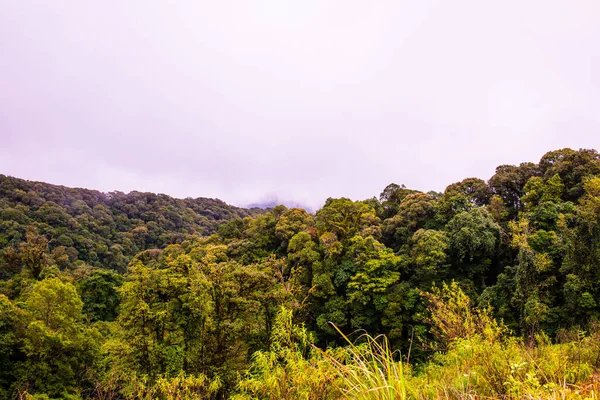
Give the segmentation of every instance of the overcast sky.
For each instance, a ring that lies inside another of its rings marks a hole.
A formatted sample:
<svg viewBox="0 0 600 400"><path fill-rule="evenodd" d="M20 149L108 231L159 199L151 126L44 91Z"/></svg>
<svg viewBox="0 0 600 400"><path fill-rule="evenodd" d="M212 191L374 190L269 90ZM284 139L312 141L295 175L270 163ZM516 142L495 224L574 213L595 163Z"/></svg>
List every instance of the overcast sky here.
<svg viewBox="0 0 600 400"><path fill-rule="evenodd" d="M0 0L0 174L90 189L159 192L179 197L217 197L239 206L273 196L318 208L327 197L345 196L358 200L378 195L391 181L421 190L443 190L448 184L473 175L488 180L497 165L539 160L546 151L563 147L600 149L600 0L551 1L425 1L228 0L128 1Z"/></svg>

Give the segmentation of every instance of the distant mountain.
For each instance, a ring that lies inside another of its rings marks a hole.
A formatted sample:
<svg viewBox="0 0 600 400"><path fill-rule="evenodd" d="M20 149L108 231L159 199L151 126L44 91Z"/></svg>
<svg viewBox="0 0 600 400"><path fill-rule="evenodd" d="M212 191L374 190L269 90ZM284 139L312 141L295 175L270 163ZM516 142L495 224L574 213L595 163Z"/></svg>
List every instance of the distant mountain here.
<svg viewBox="0 0 600 400"><path fill-rule="evenodd" d="M4 249L18 247L36 232L56 256L54 262L65 265L83 262L94 265L118 269L123 269L129 259L140 251L183 241L186 237L193 234L206 235L213 233L221 223L229 220L265 213L261 208L241 208L230 205L218 199L204 198L177 199L167 195L133 191L127 194L118 191L106 193L94 190L61 186L0 175L0 258Z"/></svg>
<svg viewBox="0 0 600 400"><path fill-rule="evenodd" d="M301 208L309 212L315 211L310 207L303 204L297 202L291 201L282 200L274 196L263 199L263 200L253 203L247 205L247 207L251 209L255 208L264 209L269 209L274 207L278 205L283 205L289 208Z"/></svg>

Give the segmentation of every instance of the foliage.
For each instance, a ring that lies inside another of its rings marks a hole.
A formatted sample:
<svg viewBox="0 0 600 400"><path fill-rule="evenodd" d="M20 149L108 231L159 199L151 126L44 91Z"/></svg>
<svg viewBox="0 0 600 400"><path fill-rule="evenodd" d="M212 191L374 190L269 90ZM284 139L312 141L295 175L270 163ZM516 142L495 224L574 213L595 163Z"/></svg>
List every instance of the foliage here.
<svg viewBox="0 0 600 400"><path fill-rule="evenodd" d="M358 345L349 340L343 333L339 332L349 345L341 352L342 356L334 357L325 353L326 358L341 380L344 397L363 400L406 399L411 394L413 388L409 387L404 364L395 360L388 341L385 336L372 337L368 334L362 335L359 339L362 343Z"/></svg>
<svg viewBox="0 0 600 400"><path fill-rule="evenodd" d="M481 341L493 343L506 332L506 328L494 319L489 308L479 309L473 308L471 301L467 295L462 291L455 281L449 284L444 283L441 289L436 288L430 293L422 293L428 302L429 315L426 319L431 326L430 333L438 342L438 347L445 349L453 343L460 339L469 339L477 335Z"/></svg>
<svg viewBox="0 0 600 400"><path fill-rule="evenodd" d="M5 262L0 263L0 276L10 276L26 268L36 279L45 264L54 262L63 269L82 262L96 266L118 270L123 272L130 258L140 251L183 241L189 234L209 234L216 231L220 223L228 220L261 214L264 210L236 208L216 199L198 198L177 199L161 194L134 192L127 194L120 192L102 193L94 190L70 188L0 175L0 262L3 257Z"/></svg>
<svg viewBox="0 0 600 400"><path fill-rule="evenodd" d="M254 354L251 368L238 385L238 393L232 398L238 400L258 398L262 399L311 399L316 400L337 399L341 394L337 386L338 384L328 362L327 357L312 347L310 335L304 327L293 323L291 310L282 307L277 314L272 332L271 345L269 351L259 351Z"/></svg>
<svg viewBox="0 0 600 400"><path fill-rule="evenodd" d="M315 215L299 208L277 206L269 210L243 210L212 199L180 199L146 193L105 193L26 181L0 175L0 398L178 399L195 398L215 399L460 398L582 398L595 396L600 388L600 334L596 324L600 319L600 157L595 150L562 149L546 153L539 162L499 166L488 182L472 177L449 185L443 193L424 193L395 184L388 185L377 199L329 198Z"/></svg>

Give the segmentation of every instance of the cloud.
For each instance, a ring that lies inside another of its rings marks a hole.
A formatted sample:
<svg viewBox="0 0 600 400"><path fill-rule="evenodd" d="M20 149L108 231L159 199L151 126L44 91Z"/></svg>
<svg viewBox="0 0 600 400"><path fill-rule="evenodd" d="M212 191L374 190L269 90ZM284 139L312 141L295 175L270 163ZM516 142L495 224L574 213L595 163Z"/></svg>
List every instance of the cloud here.
<svg viewBox="0 0 600 400"><path fill-rule="evenodd" d="M560 1L502 2L381 1L375 4L353 1L183 1L171 4L155 1L89 3L8 1L0 4L0 74L3 78L0 93L0 172L26 178L106 190L149 190L182 197L218 197L235 204L251 204L272 195L318 208L329 195L359 199L375 196L392 181L423 190L442 190L447 185L470 175L488 179L499 164L535 161L547 150L564 147L598 147L600 92L599 3L592 0L569 4Z"/></svg>

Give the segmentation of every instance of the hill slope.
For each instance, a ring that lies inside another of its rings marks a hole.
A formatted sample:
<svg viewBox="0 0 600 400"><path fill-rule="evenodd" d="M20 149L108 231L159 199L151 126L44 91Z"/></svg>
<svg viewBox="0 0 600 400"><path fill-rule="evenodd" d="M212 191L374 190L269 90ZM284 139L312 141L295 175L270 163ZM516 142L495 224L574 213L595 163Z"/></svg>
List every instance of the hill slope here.
<svg viewBox="0 0 600 400"><path fill-rule="evenodd" d="M260 214L264 211L257 208L247 209L231 206L218 199L196 198L177 199L163 194L145 193L134 191L127 194L120 192L103 193L99 191L79 188L72 188L0 175L0 250L25 240L29 229L31 237L36 232L45 237L58 265L74 263L79 260L94 265L122 270L131 256L145 249L163 247L168 244L181 242L187 235L194 234L204 235L213 233L218 225L227 220Z"/></svg>

